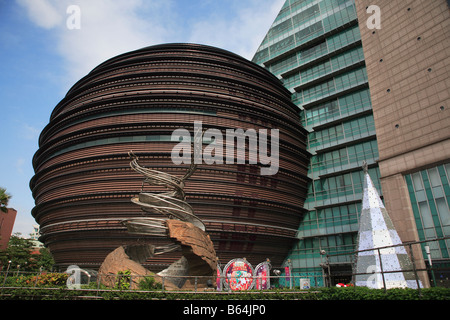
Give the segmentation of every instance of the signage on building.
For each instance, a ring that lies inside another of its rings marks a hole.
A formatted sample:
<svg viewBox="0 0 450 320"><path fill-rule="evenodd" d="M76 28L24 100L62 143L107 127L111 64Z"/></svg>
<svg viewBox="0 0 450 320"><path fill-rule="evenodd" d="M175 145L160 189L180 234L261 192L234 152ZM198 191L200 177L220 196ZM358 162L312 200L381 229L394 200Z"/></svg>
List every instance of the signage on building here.
<svg viewBox="0 0 450 320"><path fill-rule="evenodd" d="M255 283L254 278L254 271L251 265L247 260L243 259L233 259L225 266L223 270L224 284L227 289L234 291L238 291L249 290L253 288Z"/></svg>
<svg viewBox="0 0 450 320"><path fill-rule="evenodd" d="M256 285L256 289L261 290L271 289L270 288L270 263L267 261L261 263L257 265L255 269Z"/></svg>
<svg viewBox="0 0 450 320"><path fill-rule="evenodd" d="M218 291L222 291L222 281L223 283L222 275L222 271L219 265L217 267L217 276L216 281L217 289Z"/></svg>
<svg viewBox="0 0 450 320"><path fill-rule="evenodd" d="M285 280L286 282L290 282L290 268L291 267L287 266L285 268Z"/></svg>

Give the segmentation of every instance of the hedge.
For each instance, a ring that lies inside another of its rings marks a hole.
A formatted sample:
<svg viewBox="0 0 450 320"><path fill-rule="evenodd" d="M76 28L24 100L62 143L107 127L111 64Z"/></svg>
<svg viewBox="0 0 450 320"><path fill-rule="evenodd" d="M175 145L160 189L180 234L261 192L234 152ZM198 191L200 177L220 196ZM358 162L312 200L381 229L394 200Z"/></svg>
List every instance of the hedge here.
<svg viewBox="0 0 450 320"><path fill-rule="evenodd" d="M151 291L88 289L72 290L65 288L29 288L25 287L19 288L4 287L0 289L0 299L7 300L25 300L29 299L36 300L120 300L237 300L319 300L323 301L338 300L450 300L450 289L437 287L418 290L412 289L391 289L387 290L379 289L371 289L363 287L331 288L321 288L306 290L290 291L272 290L268 291L224 292L182 292L160 291Z"/></svg>

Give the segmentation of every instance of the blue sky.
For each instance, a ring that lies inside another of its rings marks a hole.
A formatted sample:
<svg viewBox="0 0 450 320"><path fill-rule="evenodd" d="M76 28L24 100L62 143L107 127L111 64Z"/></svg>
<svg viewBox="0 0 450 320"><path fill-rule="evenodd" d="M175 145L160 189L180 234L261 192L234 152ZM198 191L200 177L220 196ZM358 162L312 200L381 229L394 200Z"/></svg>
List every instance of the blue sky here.
<svg viewBox="0 0 450 320"><path fill-rule="evenodd" d="M0 169L0 186L5 188L12 196L9 206L15 208L18 213L13 231L28 236L35 221L30 213L35 204L28 184L33 175L32 158L38 147L38 136L48 121L52 110L74 83L103 61L119 54L154 44L176 42L187 42L213 45L241 55L250 60L283 4L285 0L0 0L0 126L1 138ZM76 5L80 10L80 29L69 29L66 23L72 14L66 12L69 5Z"/></svg>

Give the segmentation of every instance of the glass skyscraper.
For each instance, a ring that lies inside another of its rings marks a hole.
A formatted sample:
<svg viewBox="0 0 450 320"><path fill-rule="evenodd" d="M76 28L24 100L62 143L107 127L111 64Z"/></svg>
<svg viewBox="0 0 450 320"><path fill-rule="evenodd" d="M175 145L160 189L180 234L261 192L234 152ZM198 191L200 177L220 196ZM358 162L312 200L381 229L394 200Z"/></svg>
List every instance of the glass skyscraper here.
<svg viewBox="0 0 450 320"><path fill-rule="evenodd" d="M290 259L297 286L300 277L310 277L312 286L324 285L321 263L325 262L321 250L329 254L350 252L355 249L362 195L363 173L361 166L363 160L367 161L370 175L381 197L380 175L377 163L378 149L367 75L360 33L354 0L287 0L254 56L253 61L265 67L278 77L292 93L293 102L298 106L302 124L308 131L308 150L312 155L307 176L311 179L301 223L298 230L298 241L291 250L286 260ZM336 275L352 272L350 257L341 256L331 261L331 272ZM340 279L334 281L351 281L344 277Z"/></svg>

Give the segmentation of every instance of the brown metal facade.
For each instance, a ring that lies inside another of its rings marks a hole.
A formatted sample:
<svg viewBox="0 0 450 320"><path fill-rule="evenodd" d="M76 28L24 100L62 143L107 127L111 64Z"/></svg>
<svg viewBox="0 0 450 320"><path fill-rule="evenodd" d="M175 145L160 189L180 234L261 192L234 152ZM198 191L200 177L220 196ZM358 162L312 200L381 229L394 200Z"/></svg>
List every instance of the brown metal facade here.
<svg viewBox="0 0 450 320"><path fill-rule="evenodd" d="M279 169L276 175L266 176L260 175L260 164L201 164L186 184L187 201L192 205L197 216L203 220L214 244L221 263L227 263L230 259L245 257L255 265L269 257L274 265L281 265L295 239L297 228L303 212L303 203L306 196L308 153L306 149L306 131L300 127L297 107L291 103L290 94L276 77L257 65L233 53L212 47L192 44L164 44L145 48L120 55L104 62L75 84L53 111L49 123L41 133L38 150L33 159L35 174L30 183L36 205L32 213L40 225L41 239L52 253L57 265L61 267L73 264L87 268L98 268L108 253L119 246L141 242L157 243L162 240L129 235L120 220L144 214L129 200L141 191L143 178L130 168L128 153L131 149L139 158L142 165L179 176L186 172L188 165L175 165L171 159L171 151L177 143L170 140L174 129L184 128L194 133L194 121L201 121L204 129L213 128L221 130L225 134L225 129L279 129ZM158 272L179 257L177 252L146 261L148 268Z"/></svg>

